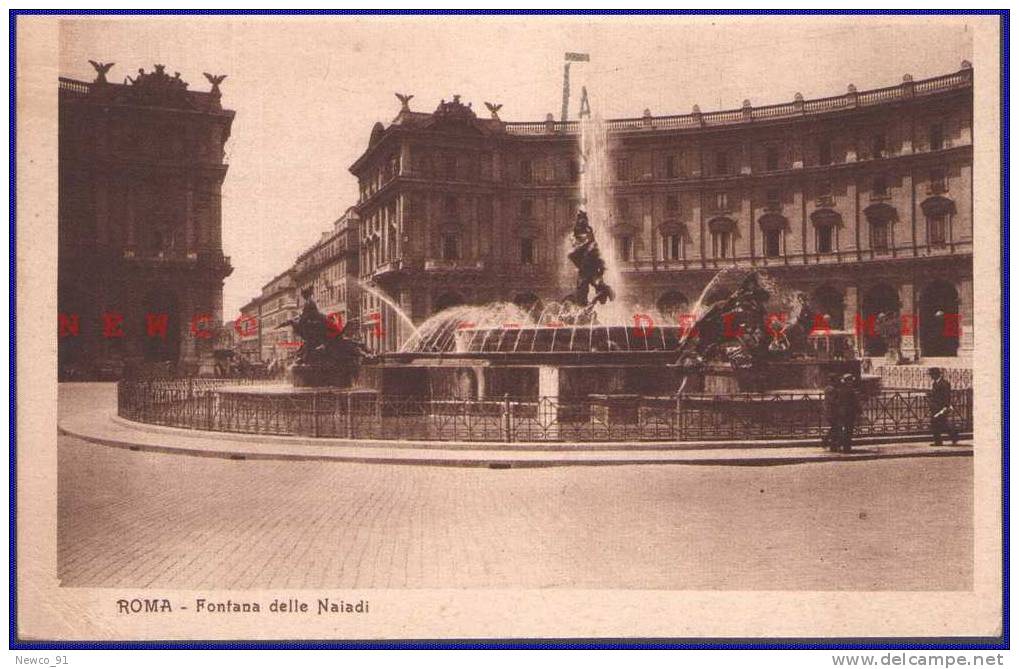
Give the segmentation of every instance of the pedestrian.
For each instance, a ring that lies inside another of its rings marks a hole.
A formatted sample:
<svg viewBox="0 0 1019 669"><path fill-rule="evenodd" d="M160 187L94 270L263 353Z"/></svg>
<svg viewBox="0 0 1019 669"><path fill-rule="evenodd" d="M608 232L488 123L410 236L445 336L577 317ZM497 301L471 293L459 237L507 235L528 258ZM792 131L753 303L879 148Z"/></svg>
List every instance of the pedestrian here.
<svg viewBox="0 0 1019 669"><path fill-rule="evenodd" d="M933 446L943 446L942 435L947 433L953 445L958 444L958 434L950 419L952 410L951 399L951 384L944 376L942 370L937 367L932 367L928 370L928 374L932 380L932 385L929 395L929 403L931 415L931 429L934 439Z"/></svg>
<svg viewBox="0 0 1019 669"><path fill-rule="evenodd" d="M838 387L838 377L834 374L828 375L828 382L823 391L823 402L825 417L828 422L829 427L822 439L822 446L833 452L838 450L838 436L841 430L839 426L838 417L838 412L836 411Z"/></svg>
<svg viewBox="0 0 1019 669"><path fill-rule="evenodd" d="M835 394L836 402L835 408L837 429L836 435L836 443L838 451L846 453L851 452L853 435L860 408L855 383L855 376L847 373L842 377Z"/></svg>

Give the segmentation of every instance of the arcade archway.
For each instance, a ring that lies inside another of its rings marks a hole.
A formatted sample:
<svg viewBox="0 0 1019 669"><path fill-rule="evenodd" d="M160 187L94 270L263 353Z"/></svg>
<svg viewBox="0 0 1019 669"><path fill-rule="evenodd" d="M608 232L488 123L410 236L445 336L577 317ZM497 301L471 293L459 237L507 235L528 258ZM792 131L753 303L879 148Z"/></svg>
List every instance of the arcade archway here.
<svg viewBox="0 0 1019 669"><path fill-rule="evenodd" d="M889 284L881 283L870 287L864 294L861 306L861 317L865 324L863 331L864 349L866 354L872 356L884 355L887 351L887 344L876 328L871 328L870 323L877 320L879 315L883 314L893 317L898 323L901 304L896 289Z"/></svg>
<svg viewBox="0 0 1019 669"><path fill-rule="evenodd" d="M921 354L927 357L953 357L957 355L959 344L959 297L956 288L948 281L936 280L925 286L920 295L918 333L920 341Z"/></svg>

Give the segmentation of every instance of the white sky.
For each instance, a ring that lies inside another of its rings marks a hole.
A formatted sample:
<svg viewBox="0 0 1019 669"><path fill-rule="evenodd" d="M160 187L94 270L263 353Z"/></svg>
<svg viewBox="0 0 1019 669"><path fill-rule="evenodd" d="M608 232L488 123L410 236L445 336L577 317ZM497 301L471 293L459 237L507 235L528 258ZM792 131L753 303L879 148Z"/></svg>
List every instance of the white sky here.
<svg viewBox="0 0 1019 669"><path fill-rule="evenodd" d="M428 112L455 93L485 117L484 101L502 103L502 120L543 120L546 113L560 114L564 51L590 52L590 64L574 64L571 112L575 117L581 83L587 84L593 110L605 117L639 116L646 106L656 115L686 113L698 102L703 112L738 107L745 98L758 105L789 101L798 90L807 98L841 94L851 82L860 90L896 84L907 71L918 79L958 70L962 59L972 59L971 31L963 18L818 17L760 18L686 17L557 18L553 17L199 18L157 17L150 19L70 19L62 22L60 74L90 80L95 76L88 59L116 62L107 78L116 83L139 68L164 63L168 72L179 71L196 91L210 88L201 72L229 75L222 85L224 106L238 111L226 152L231 165L223 188L223 245L235 268L225 285L224 314L228 319L270 279L291 264L356 198L357 184L346 168L363 152L374 121L389 122L400 108L393 92L414 94L411 109Z"/></svg>

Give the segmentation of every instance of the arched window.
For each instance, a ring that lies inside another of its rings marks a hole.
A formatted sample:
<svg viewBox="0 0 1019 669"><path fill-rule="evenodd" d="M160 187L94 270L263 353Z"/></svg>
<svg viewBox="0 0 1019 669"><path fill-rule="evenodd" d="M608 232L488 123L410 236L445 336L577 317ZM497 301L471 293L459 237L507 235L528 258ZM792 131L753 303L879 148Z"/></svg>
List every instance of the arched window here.
<svg viewBox="0 0 1019 669"><path fill-rule="evenodd" d="M884 316L884 321L891 324L894 331L894 325L899 323L899 315L901 304L897 291L893 286L885 283L879 283L864 292L861 308L862 313L864 346L867 355L884 355L887 350L888 342L880 330L878 321Z"/></svg>
<svg viewBox="0 0 1019 669"><path fill-rule="evenodd" d="M460 242L458 233L451 231L445 231L442 235L442 259L446 261L455 261L460 259Z"/></svg>
<svg viewBox="0 0 1019 669"><path fill-rule="evenodd" d="M828 284L818 287L813 293L813 307L818 314L825 317L830 328L836 330L845 330L844 307L844 301L843 294L836 288Z"/></svg>
<svg viewBox="0 0 1019 669"><path fill-rule="evenodd" d="M520 263L523 265L533 265L537 263L536 255L535 240L530 237L525 237L520 239Z"/></svg>
<svg viewBox="0 0 1019 669"><path fill-rule="evenodd" d="M616 238L616 244L617 256L620 261L628 262L633 260L633 237L630 235L622 235Z"/></svg>
<svg viewBox="0 0 1019 669"><path fill-rule="evenodd" d="M920 294L918 332L922 355L929 357L953 357L957 355L961 330L961 320L959 312L960 303L957 290L953 284L942 280L935 280L924 287Z"/></svg>
<svg viewBox="0 0 1019 669"><path fill-rule="evenodd" d="M768 213L760 217L758 223L762 231L763 237L763 248L765 256L772 258L781 256L782 252L782 243L783 233L787 227L787 220L779 214L775 213Z"/></svg>
<svg viewBox="0 0 1019 669"><path fill-rule="evenodd" d="M951 240L951 220L955 210L955 206L952 200L940 195L935 195L925 200L920 204L926 218L928 244L933 247L939 247L948 244Z"/></svg>
<svg viewBox="0 0 1019 669"><path fill-rule="evenodd" d="M712 257L716 259L727 259L733 257L734 253L734 241L736 225L734 220L724 217L719 217L709 221L708 226L711 235L712 249Z"/></svg>
<svg viewBox="0 0 1019 669"><path fill-rule="evenodd" d="M811 219L815 232L815 252L820 253L832 253L837 250L837 230L841 223L841 216L832 209L825 208L814 211L811 215Z"/></svg>
<svg viewBox="0 0 1019 669"><path fill-rule="evenodd" d="M661 259L667 261L675 261L682 260L685 254L684 243L685 230L683 225L674 220L670 220L660 226L659 231L661 243Z"/></svg>
<svg viewBox="0 0 1019 669"><path fill-rule="evenodd" d="M672 261L681 260L683 256L683 249L682 236L678 233L674 233L663 232L662 237L662 259Z"/></svg>
<svg viewBox="0 0 1019 669"><path fill-rule="evenodd" d="M896 210L891 206L885 203L877 203L869 206L864 211L869 223L870 246L872 250L879 252L885 252L891 249L893 245L893 226L897 216Z"/></svg>

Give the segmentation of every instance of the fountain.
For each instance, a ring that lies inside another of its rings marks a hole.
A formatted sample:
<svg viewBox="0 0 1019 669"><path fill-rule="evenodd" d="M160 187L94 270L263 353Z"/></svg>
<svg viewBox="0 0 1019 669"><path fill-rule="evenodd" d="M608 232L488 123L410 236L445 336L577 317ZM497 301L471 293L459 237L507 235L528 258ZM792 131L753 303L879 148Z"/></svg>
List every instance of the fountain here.
<svg viewBox="0 0 1019 669"><path fill-rule="evenodd" d="M216 387L204 395L186 394L208 422L226 430L355 437L498 441L682 439L779 433L821 429L821 389L831 374L860 374L860 363L852 357L851 335L814 327L825 322L801 293L787 289L763 272L731 268L718 272L699 295L689 322L669 322L654 310L637 306L626 288L615 248L608 168L610 147L603 122L591 115L585 88L581 104L581 208L564 243L563 298L528 310L506 302L452 307L415 325L386 294L369 284L361 283L406 322L412 333L399 351L372 356L357 340L332 330L307 293L303 314L290 324L303 342L291 371L293 385ZM179 411L164 420L178 421Z"/></svg>

